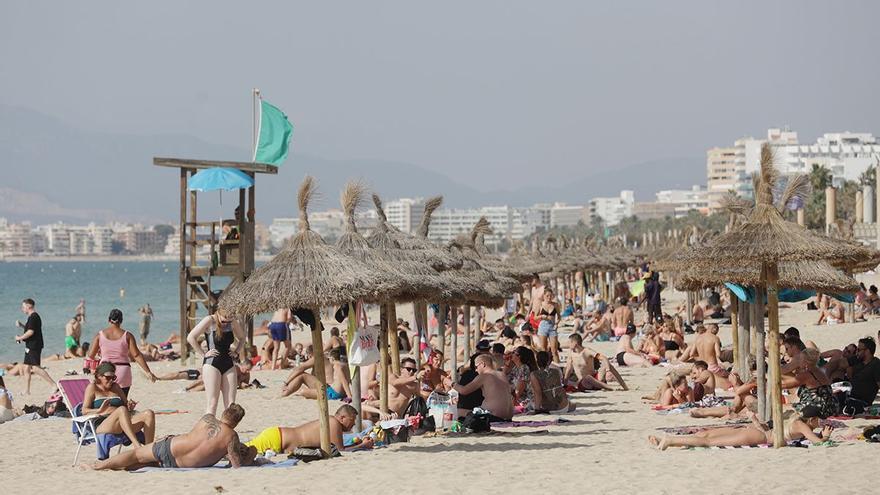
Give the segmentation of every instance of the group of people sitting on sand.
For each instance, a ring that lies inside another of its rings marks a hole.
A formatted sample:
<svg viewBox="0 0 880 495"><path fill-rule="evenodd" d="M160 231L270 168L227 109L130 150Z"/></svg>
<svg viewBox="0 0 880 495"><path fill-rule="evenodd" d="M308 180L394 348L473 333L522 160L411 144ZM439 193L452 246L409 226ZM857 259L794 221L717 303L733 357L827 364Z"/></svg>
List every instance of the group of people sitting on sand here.
<svg viewBox="0 0 880 495"><path fill-rule="evenodd" d="M827 441L833 429L826 423L819 434L815 433L822 420L836 415L851 416L860 414L873 403L880 388L880 359L875 357L876 345L873 338L866 337L841 349L832 349L821 352L812 341L803 341L797 328L791 327L780 336L780 342L763 342L765 346L780 345L782 386L786 392L783 416L783 431L786 442L808 440L814 443ZM703 360L674 367L661 382L655 395L643 397L657 402L662 406L690 405L689 415L696 418L720 418L730 420L749 420L747 424L703 430L693 435L668 435L662 438L653 435L648 438L651 443L663 450L671 446L752 446L771 442L772 422L764 422L758 415L758 386L755 378L744 381L735 372L722 376L712 372ZM732 402L726 403L717 400L702 403L700 393L715 394L716 387L733 393ZM688 376L693 385L689 385Z"/></svg>

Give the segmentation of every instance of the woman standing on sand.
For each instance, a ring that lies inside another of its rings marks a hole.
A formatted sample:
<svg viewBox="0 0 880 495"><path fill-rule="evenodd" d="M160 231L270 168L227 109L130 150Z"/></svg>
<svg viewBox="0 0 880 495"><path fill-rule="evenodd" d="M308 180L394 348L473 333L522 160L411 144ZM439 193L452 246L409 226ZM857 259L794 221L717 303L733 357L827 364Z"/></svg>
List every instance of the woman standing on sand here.
<svg viewBox="0 0 880 495"><path fill-rule="evenodd" d="M132 383L131 361L135 360L148 376L151 382L155 382L157 378L147 364L139 348L133 335L122 328L123 315L120 309L112 309L108 318L109 326L98 333L92 343L89 353L89 358L93 360L100 354L100 363L108 362L114 364L116 369L116 382L128 396Z"/></svg>
<svg viewBox="0 0 880 495"><path fill-rule="evenodd" d="M215 415L220 394L222 393L225 409L235 402L238 383L237 368L235 364L241 347L244 341L244 334L238 320L234 320L219 310L213 314L205 317L190 332L187 337L187 341L197 353L204 357L202 373L207 399L206 414ZM199 341L199 336L203 336L207 346L206 351ZM233 350L233 343L237 344Z"/></svg>
<svg viewBox="0 0 880 495"><path fill-rule="evenodd" d="M538 339L538 349L550 352L554 362L559 362L558 347L558 337L557 326L560 316L558 308L558 304L554 299L552 290L547 287L544 291L542 300L538 307L538 312L535 316L539 323L537 331Z"/></svg>

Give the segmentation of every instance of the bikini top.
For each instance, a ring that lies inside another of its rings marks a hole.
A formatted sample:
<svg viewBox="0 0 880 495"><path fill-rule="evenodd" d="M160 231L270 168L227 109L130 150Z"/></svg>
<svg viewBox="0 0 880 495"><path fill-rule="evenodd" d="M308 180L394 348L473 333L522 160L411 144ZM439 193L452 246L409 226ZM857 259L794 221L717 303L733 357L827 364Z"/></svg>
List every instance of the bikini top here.
<svg viewBox="0 0 880 495"><path fill-rule="evenodd" d="M109 400L111 406L116 407L121 407L124 405L123 400L119 397L96 397L93 401L92 408L100 408L104 402Z"/></svg>
<svg viewBox="0 0 880 495"><path fill-rule="evenodd" d="M542 307L539 313L541 315L551 316L555 316L557 311L555 305L552 311L553 312L548 312Z"/></svg>

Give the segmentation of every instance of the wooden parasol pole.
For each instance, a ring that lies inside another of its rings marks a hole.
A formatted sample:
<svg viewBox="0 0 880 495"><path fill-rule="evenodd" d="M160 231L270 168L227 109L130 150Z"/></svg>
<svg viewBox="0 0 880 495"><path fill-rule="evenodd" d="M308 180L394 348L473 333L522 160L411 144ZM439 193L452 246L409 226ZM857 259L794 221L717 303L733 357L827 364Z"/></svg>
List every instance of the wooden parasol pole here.
<svg viewBox="0 0 880 495"><path fill-rule="evenodd" d="M323 347L321 313L319 308L311 308L315 322L311 332L312 336L312 343L314 351L314 361L313 372L320 384L320 389L317 393L317 400L319 416L320 436L321 449L325 457L329 457L331 449L330 444L329 417L329 409L327 395L327 387Z"/></svg>
<svg viewBox="0 0 880 495"><path fill-rule="evenodd" d="M769 339L770 383L773 429L774 448L779 448L785 446L783 425L780 356L779 345L779 330L778 285L778 269L776 263L765 263L763 271L767 285L769 326Z"/></svg>
<svg viewBox="0 0 880 495"><path fill-rule="evenodd" d="M356 431L363 431L362 422L361 397L361 377L360 366L349 364L349 370L351 377L352 403L357 412L356 423ZM358 305L349 303L348 322L347 347L346 354L350 356L349 351L354 341L357 337L358 317Z"/></svg>
<svg viewBox="0 0 880 495"><path fill-rule="evenodd" d="M380 410L384 413L388 412L388 382L389 361L387 331L388 323L387 304L380 304L380 324L379 339L380 361Z"/></svg>
<svg viewBox="0 0 880 495"><path fill-rule="evenodd" d="M764 307L764 300L766 296L766 290L762 287L756 287L756 299L753 318L756 332L756 374L758 405L758 416L763 422L768 420L767 408L766 379L766 364L765 333L763 321Z"/></svg>
<svg viewBox="0 0 880 495"><path fill-rule="evenodd" d="M465 305L463 308L463 316L465 328L464 332L465 332L464 356L465 360L469 358L473 349L475 349L477 342L471 343L472 331L470 317L470 305Z"/></svg>
<svg viewBox="0 0 880 495"><path fill-rule="evenodd" d="M457 354L458 348L458 331L457 327L458 313L458 306L454 304L450 307L451 317L450 327L451 335L451 374L453 383L457 383L458 379L458 358Z"/></svg>
<svg viewBox="0 0 880 495"><path fill-rule="evenodd" d="M750 341L751 311L751 303L741 302L740 309L738 317L739 321L739 334L738 339L740 360L739 361L737 370L744 381L747 381L751 375L749 367L749 361L750 353L749 349Z"/></svg>
<svg viewBox="0 0 880 495"><path fill-rule="evenodd" d="M449 307L447 304L440 304L440 314L438 314L438 343L439 351L446 357L446 330L447 318ZM441 363L441 369L445 366Z"/></svg>
<svg viewBox="0 0 880 495"><path fill-rule="evenodd" d="M732 291L728 289L730 296L731 324L731 333L732 345L734 356L734 369L739 369L738 366L741 361L741 357L739 353L738 323L738 312L740 301L736 295Z"/></svg>
<svg viewBox="0 0 880 495"><path fill-rule="evenodd" d="M388 311L388 330L389 344L391 355L390 363L392 371L396 374L400 374L400 363L399 340L397 324L396 305L394 302L387 303Z"/></svg>

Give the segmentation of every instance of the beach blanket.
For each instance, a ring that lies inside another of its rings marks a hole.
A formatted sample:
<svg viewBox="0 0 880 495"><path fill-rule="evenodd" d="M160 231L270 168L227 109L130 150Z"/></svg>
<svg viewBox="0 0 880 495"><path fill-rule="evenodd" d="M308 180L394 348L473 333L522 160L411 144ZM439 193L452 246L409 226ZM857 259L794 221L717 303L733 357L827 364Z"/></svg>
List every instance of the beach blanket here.
<svg viewBox="0 0 880 495"><path fill-rule="evenodd" d="M229 469L230 465L227 463L218 463L213 466L197 468L172 468L150 467L145 467L131 472L134 473L158 472L162 471L179 472L218 469ZM282 468L293 467L299 462L298 459L287 459L283 461L277 462L268 461L259 465L251 466L243 466L239 469L266 468Z"/></svg>
<svg viewBox="0 0 880 495"><path fill-rule="evenodd" d="M163 415L184 414L188 414L189 412L188 410L166 409L159 409L161 410L156 410L155 409L154 414L159 415Z"/></svg>
<svg viewBox="0 0 880 495"><path fill-rule="evenodd" d="M491 423L491 428L502 428L525 427L540 427L559 424L567 421L563 419L560 418L553 420L520 421L502 422Z"/></svg>

